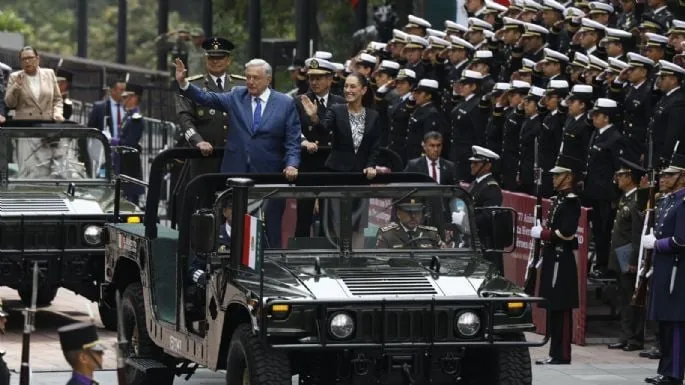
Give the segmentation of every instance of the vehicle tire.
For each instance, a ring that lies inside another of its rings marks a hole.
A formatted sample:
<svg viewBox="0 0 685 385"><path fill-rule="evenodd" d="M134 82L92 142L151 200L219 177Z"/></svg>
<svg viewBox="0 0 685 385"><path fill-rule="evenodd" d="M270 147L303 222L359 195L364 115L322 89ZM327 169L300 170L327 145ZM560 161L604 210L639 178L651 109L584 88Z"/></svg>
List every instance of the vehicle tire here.
<svg viewBox="0 0 685 385"><path fill-rule="evenodd" d="M49 306L56 296L59 287L54 286L50 285L45 285L43 286L38 286L38 289L36 305L38 307L44 307ZM22 304L28 307L32 306L31 305L32 295L32 287L26 288L20 288L18 291Z"/></svg>
<svg viewBox="0 0 685 385"><path fill-rule="evenodd" d="M117 331L117 317L116 308L111 307L106 304L101 303L98 306L99 313L101 321L106 329L110 331Z"/></svg>
<svg viewBox="0 0 685 385"><path fill-rule="evenodd" d="M525 347L513 347L502 346L496 347L473 349L467 352L467 363L479 362L481 365L474 365L470 364L463 366L466 370L465 375L468 384L517 385L532 385L532 372L529 348ZM510 339L518 341L525 341L525 338L522 334ZM470 368L474 370L467 370Z"/></svg>
<svg viewBox="0 0 685 385"><path fill-rule="evenodd" d="M124 358L133 357L149 358L162 361L163 357L163 352L150 338L146 327L143 291L141 283L136 282L127 286L123 293L122 299L122 303L124 330L124 335L128 344L128 351L124 352ZM127 381L129 385L142 385L145 381L144 373L138 371L131 367L127 367L126 370Z"/></svg>
<svg viewBox="0 0 685 385"><path fill-rule="evenodd" d="M228 353L227 362L226 385L291 385L292 379L289 360L284 352L265 347L257 336L253 335L251 325L243 324L237 327L232 336Z"/></svg>

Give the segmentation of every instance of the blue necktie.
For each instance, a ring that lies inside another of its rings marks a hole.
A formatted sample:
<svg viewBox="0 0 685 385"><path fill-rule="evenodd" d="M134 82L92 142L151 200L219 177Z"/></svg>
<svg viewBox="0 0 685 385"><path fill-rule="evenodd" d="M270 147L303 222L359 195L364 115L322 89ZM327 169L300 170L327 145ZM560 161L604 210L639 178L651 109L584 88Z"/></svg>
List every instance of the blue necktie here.
<svg viewBox="0 0 685 385"><path fill-rule="evenodd" d="M261 99L259 98L255 98L256 106L254 113L253 119L252 132L255 133L260 123L261 117L262 106L261 105Z"/></svg>

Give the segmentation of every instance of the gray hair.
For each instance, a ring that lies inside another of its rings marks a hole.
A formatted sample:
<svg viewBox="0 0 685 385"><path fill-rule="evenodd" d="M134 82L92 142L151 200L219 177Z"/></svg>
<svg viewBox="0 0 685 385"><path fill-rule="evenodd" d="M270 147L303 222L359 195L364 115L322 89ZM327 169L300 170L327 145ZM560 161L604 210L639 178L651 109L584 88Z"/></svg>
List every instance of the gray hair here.
<svg viewBox="0 0 685 385"><path fill-rule="evenodd" d="M247 69L251 67L262 67L264 70L266 76L272 76L273 71L271 66L269 63L262 59L256 58L258 59L253 59L251 60L245 64L245 68Z"/></svg>

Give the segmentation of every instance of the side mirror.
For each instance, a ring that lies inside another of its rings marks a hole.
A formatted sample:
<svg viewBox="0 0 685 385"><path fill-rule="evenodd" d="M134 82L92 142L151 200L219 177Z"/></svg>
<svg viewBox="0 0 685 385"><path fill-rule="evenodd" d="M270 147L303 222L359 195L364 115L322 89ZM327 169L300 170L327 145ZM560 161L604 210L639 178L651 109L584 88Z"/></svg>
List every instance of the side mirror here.
<svg viewBox="0 0 685 385"><path fill-rule="evenodd" d="M489 251L508 253L512 252L516 247L517 214L515 210L511 208L499 207L486 207L482 208L476 208L477 216L485 215L485 220L478 222L478 231L481 242L484 248Z"/></svg>
<svg viewBox="0 0 685 385"><path fill-rule="evenodd" d="M202 209L192 215L190 228L191 234L191 246L195 253L200 254L212 254L216 249L216 240L215 219L212 210Z"/></svg>

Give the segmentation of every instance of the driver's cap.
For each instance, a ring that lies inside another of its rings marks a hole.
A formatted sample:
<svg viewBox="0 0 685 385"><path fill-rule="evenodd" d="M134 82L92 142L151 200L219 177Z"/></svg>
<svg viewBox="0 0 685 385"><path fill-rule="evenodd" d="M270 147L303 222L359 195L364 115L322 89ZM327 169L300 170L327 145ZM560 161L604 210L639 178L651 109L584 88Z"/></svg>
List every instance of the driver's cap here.
<svg viewBox="0 0 685 385"><path fill-rule="evenodd" d="M397 208L407 212L419 212L423 210L424 206L420 201L414 198L404 198L404 199L397 203Z"/></svg>

